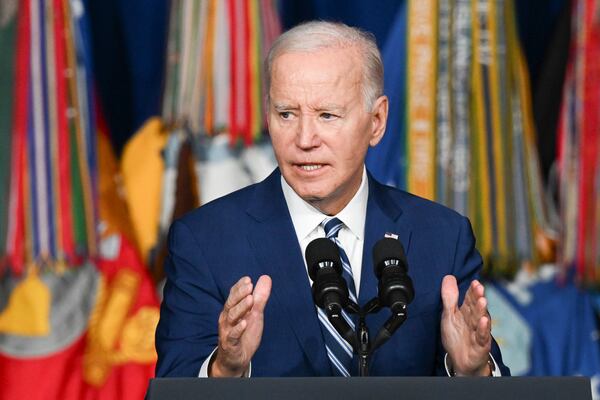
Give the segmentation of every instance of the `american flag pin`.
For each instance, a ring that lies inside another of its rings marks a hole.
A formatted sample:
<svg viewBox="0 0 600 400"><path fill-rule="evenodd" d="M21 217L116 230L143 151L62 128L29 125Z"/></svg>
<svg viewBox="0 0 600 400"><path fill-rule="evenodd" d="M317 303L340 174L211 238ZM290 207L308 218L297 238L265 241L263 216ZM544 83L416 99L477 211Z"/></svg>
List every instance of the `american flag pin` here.
<svg viewBox="0 0 600 400"><path fill-rule="evenodd" d="M386 238L391 238L397 240L398 240L398 235L393 233L387 232L386 232L384 236Z"/></svg>

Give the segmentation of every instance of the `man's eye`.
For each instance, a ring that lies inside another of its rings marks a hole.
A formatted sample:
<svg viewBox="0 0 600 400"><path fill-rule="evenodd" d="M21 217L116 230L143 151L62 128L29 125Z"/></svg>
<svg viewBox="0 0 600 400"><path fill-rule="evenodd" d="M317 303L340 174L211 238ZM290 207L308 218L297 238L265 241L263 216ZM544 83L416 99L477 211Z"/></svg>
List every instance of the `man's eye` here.
<svg viewBox="0 0 600 400"><path fill-rule="evenodd" d="M285 112L280 112L279 114L282 119L287 120L291 118L292 114L290 112L284 111Z"/></svg>
<svg viewBox="0 0 600 400"><path fill-rule="evenodd" d="M322 119L327 120L331 120L337 117L336 116L336 115L329 113L322 113L321 116Z"/></svg>

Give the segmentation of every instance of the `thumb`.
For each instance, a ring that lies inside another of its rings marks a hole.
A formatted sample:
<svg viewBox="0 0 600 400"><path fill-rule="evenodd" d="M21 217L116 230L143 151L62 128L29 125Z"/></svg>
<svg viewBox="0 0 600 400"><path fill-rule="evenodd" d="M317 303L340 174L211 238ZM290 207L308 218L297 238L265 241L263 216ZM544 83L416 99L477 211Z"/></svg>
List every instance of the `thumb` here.
<svg viewBox="0 0 600 400"><path fill-rule="evenodd" d="M263 312L267 302L270 295L272 284L271 278L267 275L262 275L257 282L253 293L255 310L259 312Z"/></svg>
<svg viewBox="0 0 600 400"><path fill-rule="evenodd" d="M453 312L456 308L458 304L459 292L456 279L453 275L446 275L442 281L441 294L443 304L445 312Z"/></svg>

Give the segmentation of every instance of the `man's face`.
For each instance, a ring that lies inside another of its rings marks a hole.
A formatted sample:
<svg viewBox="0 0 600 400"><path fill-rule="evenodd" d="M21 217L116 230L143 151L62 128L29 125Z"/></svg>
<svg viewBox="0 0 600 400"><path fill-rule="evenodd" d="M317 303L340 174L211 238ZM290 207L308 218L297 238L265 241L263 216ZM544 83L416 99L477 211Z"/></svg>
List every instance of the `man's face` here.
<svg viewBox="0 0 600 400"><path fill-rule="evenodd" d="M360 186L364 160L368 147L376 145L383 135L387 114L387 98L383 96L378 99L370 112L366 110L362 90L362 61L355 48L327 49L310 52L298 52L284 53L275 59L272 68L268 117L269 129L277 161L286 181L300 197L325 213L331 215L338 213L352 198Z"/></svg>

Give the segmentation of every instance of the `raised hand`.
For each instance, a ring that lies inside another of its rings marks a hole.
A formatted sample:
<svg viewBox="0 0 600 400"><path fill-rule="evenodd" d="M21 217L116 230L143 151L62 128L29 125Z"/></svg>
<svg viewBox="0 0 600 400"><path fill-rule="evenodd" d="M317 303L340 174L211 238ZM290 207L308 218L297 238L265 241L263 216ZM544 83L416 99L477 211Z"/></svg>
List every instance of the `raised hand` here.
<svg viewBox="0 0 600 400"><path fill-rule="evenodd" d="M250 362L260 343L264 324L264 309L270 294L272 281L269 276L263 275L258 280L254 289L250 277L243 277L232 287L218 321L219 338L217 351L209 370L209 377L238 377L243 375L248 369Z"/></svg>
<svg viewBox="0 0 600 400"><path fill-rule="evenodd" d="M487 309L487 301L484 295L484 286L475 279L467 290L462 306L458 307L459 290L454 276L448 275L443 279L441 293L444 308L441 323L441 334L443 346L448 353L455 373L460 376L490 376L490 369L488 364L489 354L491 347L491 319Z"/></svg>

